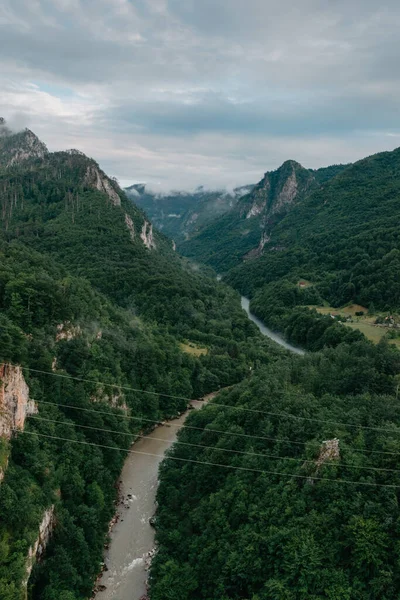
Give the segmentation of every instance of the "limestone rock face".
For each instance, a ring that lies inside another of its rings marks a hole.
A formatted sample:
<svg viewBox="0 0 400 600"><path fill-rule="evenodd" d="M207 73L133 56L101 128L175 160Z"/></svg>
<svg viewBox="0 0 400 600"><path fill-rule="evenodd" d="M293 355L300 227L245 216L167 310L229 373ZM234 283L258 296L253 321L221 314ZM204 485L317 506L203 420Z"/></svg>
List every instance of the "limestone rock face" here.
<svg viewBox="0 0 400 600"><path fill-rule="evenodd" d="M339 439L333 438L334 439L323 441L322 444L319 456L317 460L317 464L318 468L328 461L341 459L340 458Z"/></svg>
<svg viewBox="0 0 400 600"><path fill-rule="evenodd" d="M290 205L295 201L298 191L298 183L296 177L296 173L294 167L292 167L292 173L288 177L284 183L282 188L278 194L274 204L272 208L272 213L277 213L281 211L284 207Z"/></svg>
<svg viewBox="0 0 400 600"><path fill-rule="evenodd" d="M57 329L56 340L58 342L62 340L71 341L69 340L75 339L81 335L82 333L81 327L78 325L74 325L69 322L64 322L66 323L61 323L57 325Z"/></svg>
<svg viewBox="0 0 400 600"><path fill-rule="evenodd" d="M44 553L55 526L54 505L53 505L45 511L42 521L40 524L38 537L33 545L29 548L28 557L26 568L26 575L22 585L26 588L31 574L35 560L40 560Z"/></svg>
<svg viewBox="0 0 400 600"><path fill-rule="evenodd" d="M253 258L257 258L263 254L264 247L270 240L270 236L264 231L261 236L260 242L258 247L257 248L250 251L244 258L245 260Z"/></svg>
<svg viewBox="0 0 400 600"><path fill-rule="evenodd" d="M130 233L131 239L134 240L135 238L135 233L134 224L132 219L126 212L125 214L125 223Z"/></svg>
<svg viewBox="0 0 400 600"><path fill-rule="evenodd" d="M114 206L121 206L121 200L118 194L113 187L108 179L105 174L100 172L99 168L93 164L88 166L86 172L85 176L84 183L90 187L94 188L101 192L105 193L109 198Z"/></svg>
<svg viewBox="0 0 400 600"><path fill-rule="evenodd" d="M152 224L145 220L142 229L140 236L145 246L150 249L155 249L156 247L153 234L153 228Z"/></svg>
<svg viewBox="0 0 400 600"><path fill-rule="evenodd" d="M29 397L29 388L24 379L21 367L2 364L0 366L0 435L10 439L14 429L23 430L26 418L28 415L37 413L37 408L34 402Z"/></svg>
<svg viewBox="0 0 400 600"><path fill-rule="evenodd" d="M30 159L43 159L48 153L47 147L33 132L28 129L15 133L8 128L4 119L0 117L0 140L1 166L8 168L19 165L24 162Z"/></svg>
<svg viewBox="0 0 400 600"><path fill-rule="evenodd" d="M246 219L256 216L261 215L266 209L271 187L270 181L265 177L263 181L253 192L253 201L251 206L246 215Z"/></svg>

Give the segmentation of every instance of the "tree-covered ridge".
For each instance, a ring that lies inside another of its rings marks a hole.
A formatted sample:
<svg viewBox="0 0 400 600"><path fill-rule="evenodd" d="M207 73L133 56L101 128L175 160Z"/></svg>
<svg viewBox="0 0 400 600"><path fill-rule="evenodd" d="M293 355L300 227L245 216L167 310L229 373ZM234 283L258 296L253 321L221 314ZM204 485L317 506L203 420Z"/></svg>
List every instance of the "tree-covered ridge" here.
<svg viewBox="0 0 400 600"><path fill-rule="evenodd" d="M243 196L232 210L202 229L191 239L179 246L179 250L187 256L211 265L219 272L224 272L251 259L257 258L263 254L264 248L271 238L276 226L285 215L293 210L294 205L299 204L323 183L344 169L346 165L337 165L313 171L305 168L295 161L289 159L275 171L267 172L259 183L247 194Z"/></svg>
<svg viewBox="0 0 400 600"><path fill-rule="evenodd" d="M157 526L159 549L152 568L151 599L178 598L182 600L293 600L312 599L369 600L397 598L400 583L397 565L400 481L398 467L400 413L396 393L400 365L398 352L383 343L378 349L364 341L300 358L295 357L260 371L249 380L218 396L215 403L190 416L189 424L200 429L183 429L170 456L192 462L166 460L162 467L158 499Z"/></svg>
<svg viewBox="0 0 400 600"><path fill-rule="evenodd" d="M296 206L275 229L270 241L265 247L264 256L258 260L233 270L228 277L230 283L252 295L265 284L285 276L294 278L302 277L317 283L317 287L323 297L335 306L354 301L367 306L372 303L383 309L397 307L400 301L397 271L398 264L399 234L395 223L399 215L400 179L400 150L395 150L370 157L350 166L323 186L302 203ZM280 251L273 250L279 245Z"/></svg>
<svg viewBox="0 0 400 600"><path fill-rule="evenodd" d="M400 150L374 155L348 167L292 210L276 227L270 241L266 244L263 257L231 270L226 277L227 282L252 299L251 310L273 328L284 332L289 339L309 349L322 348L326 340L321 333L327 328L331 346L352 333L337 324L329 323L329 318L310 312L304 306L328 304L334 307L355 304L390 315L398 312L400 304L400 239L396 222L400 213ZM299 284L303 279L312 283L311 287L299 290Z"/></svg>
<svg viewBox="0 0 400 600"><path fill-rule="evenodd" d="M152 232L153 246L147 247L141 236L146 219L145 214L131 202L113 181L107 179L118 196L120 204L116 205L103 190L93 189L92 182L86 179L87 169L98 169L97 164L78 152L51 154L37 166L27 169L20 168L0 175L1 202L3 207L1 223L5 238L9 241L16 239L34 249L51 256L66 267L69 272L89 279L95 287L123 306L134 307L154 321L176 325L179 320L185 330L190 319L193 329L205 328L218 335L218 331L204 319L204 311L214 307L222 316L224 299L234 297L229 291L217 286L205 275L194 272L190 265L173 253L171 241L156 231ZM126 224L129 216L130 226Z"/></svg>

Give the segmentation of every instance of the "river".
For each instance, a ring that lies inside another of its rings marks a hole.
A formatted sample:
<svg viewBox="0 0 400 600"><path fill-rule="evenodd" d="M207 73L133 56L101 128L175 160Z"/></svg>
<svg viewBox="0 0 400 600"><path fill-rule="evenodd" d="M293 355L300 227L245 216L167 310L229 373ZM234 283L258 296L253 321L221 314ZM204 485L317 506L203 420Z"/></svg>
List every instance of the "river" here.
<svg viewBox="0 0 400 600"><path fill-rule="evenodd" d="M254 322L257 326L263 335L267 336L278 344L294 353L301 355L305 355L305 351L286 342L283 337L279 334L274 332L263 324L263 322L250 312L250 300L242 295L241 297L241 306L246 312L250 320Z"/></svg>
<svg viewBox="0 0 400 600"><path fill-rule="evenodd" d="M190 411L187 411L178 418L159 426L151 433L134 444L132 453L128 455L120 476L121 485L120 494L122 501L118 507L118 520L111 530L111 542L104 559L107 569L96 583L97 587L106 586L103 590L96 592L96 600L138 600L146 594L146 587L148 555L154 548L155 533L148 520L154 515L156 507L155 503L158 480L158 470L165 453L176 439L179 430ZM217 394L210 394L202 401L192 401L192 405L196 410Z"/></svg>

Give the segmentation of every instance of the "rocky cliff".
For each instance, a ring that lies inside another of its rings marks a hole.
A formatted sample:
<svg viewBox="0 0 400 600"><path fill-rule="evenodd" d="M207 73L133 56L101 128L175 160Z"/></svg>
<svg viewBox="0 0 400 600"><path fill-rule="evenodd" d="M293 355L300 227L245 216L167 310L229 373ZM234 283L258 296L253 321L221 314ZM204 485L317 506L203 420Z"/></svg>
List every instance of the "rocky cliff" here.
<svg viewBox="0 0 400 600"><path fill-rule="evenodd" d="M120 197L114 188L112 184L106 175L93 163L87 167L84 181L85 185L86 185L106 194L114 206L121 206L121 201Z"/></svg>
<svg viewBox="0 0 400 600"><path fill-rule="evenodd" d="M149 249L154 249L156 248L156 244L154 239L153 230L153 225L147 221L145 220L143 224L142 230L140 236L145 246Z"/></svg>
<svg viewBox="0 0 400 600"><path fill-rule="evenodd" d="M54 505L45 511L41 522L39 526L39 534L34 544L29 548L26 569L26 574L23 583L23 587L26 591L27 586L35 561L39 560L42 558L55 526Z"/></svg>
<svg viewBox="0 0 400 600"><path fill-rule="evenodd" d="M0 163L0 167L7 168L17 166L29 160L43 159L48 153L47 147L33 132L28 129L15 133L8 128L4 119L0 117L0 152L1 158Z"/></svg>
<svg viewBox="0 0 400 600"><path fill-rule="evenodd" d="M10 438L14 430L23 430L26 418L29 415L37 412L37 408L34 402L29 397L29 388L24 379L21 367L2 364L0 366L0 435L8 439Z"/></svg>

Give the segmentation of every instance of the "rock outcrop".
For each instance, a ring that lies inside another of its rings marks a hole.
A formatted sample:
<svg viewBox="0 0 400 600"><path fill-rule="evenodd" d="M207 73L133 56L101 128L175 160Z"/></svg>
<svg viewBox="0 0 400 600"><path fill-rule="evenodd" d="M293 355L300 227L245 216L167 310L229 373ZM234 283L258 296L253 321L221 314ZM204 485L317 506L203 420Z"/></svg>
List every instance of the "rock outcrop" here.
<svg viewBox="0 0 400 600"><path fill-rule="evenodd" d="M88 186L106 194L114 206L121 206L121 200L118 194L105 174L101 172L99 168L94 164L90 164L87 168L84 180L84 184Z"/></svg>
<svg viewBox="0 0 400 600"><path fill-rule="evenodd" d="M3 481L8 464L8 458L7 458L3 466L0 466L0 484Z"/></svg>
<svg viewBox="0 0 400 600"><path fill-rule="evenodd" d="M140 236L145 246L150 249L154 249L157 247L156 246L153 234L153 225L147 221L145 219Z"/></svg>
<svg viewBox="0 0 400 600"><path fill-rule="evenodd" d="M26 570L26 575L23 583L23 587L26 588L33 568L34 563L42 558L55 526L54 505L45 511L44 515L39 527L39 535L35 542L29 549Z"/></svg>
<svg viewBox="0 0 400 600"><path fill-rule="evenodd" d="M292 166L292 171L291 173L284 182L282 187L278 193L275 201L271 211L272 214L277 213L281 211L286 207L290 206L295 200L298 193L298 184L296 176L296 172L293 163ZM313 178L310 176L310 180Z"/></svg>
<svg viewBox="0 0 400 600"><path fill-rule="evenodd" d="M267 179L264 185L254 190L253 195L253 201L251 206L246 215L246 219L262 214L265 210L267 205L267 200L270 189L270 183Z"/></svg>
<svg viewBox="0 0 400 600"><path fill-rule="evenodd" d="M81 326L77 325L73 325L70 321L65 323L61 323L57 325L57 329L56 340L58 342L62 340L69 341L78 337L82 334Z"/></svg>
<svg viewBox="0 0 400 600"><path fill-rule="evenodd" d="M264 231L261 236L260 242L258 247L252 250L245 255L244 259L247 260L252 258L256 258L260 257L263 253L264 247L270 240L271 239L269 235Z"/></svg>
<svg viewBox="0 0 400 600"><path fill-rule="evenodd" d="M325 463L332 460L336 460L340 459L339 440L340 439L334 438L330 440L323 441L322 444L319 455L316 462L318 469Z"/></svg>
<svg viewBox="0 0 400 600"><path fill-rule="evenodd" d="M134 240L135 238L135 233L134 224L132 219L126 212L125 214L125 223L130 233L131 239Z"/></svg>
<svg viewBox="0 0 400 600"><path fill-rule="evenodd" d="M5 168L21 165L20 164L29 160L42 159L48 154L47 146L32 132L28 129L15 133L8 128L5 120L0 117L0 144L1 160L0 165Z"/></svg>
<svg viewBox="0 0 400 600"><path fill-rule="evenodd" d="M10 439L14 430L23 430L26 418L28 415L37 413L37 408L34 402L29 397L29 388L24 379L21 367L2 364L0 366L0 436Z"/></svg>

